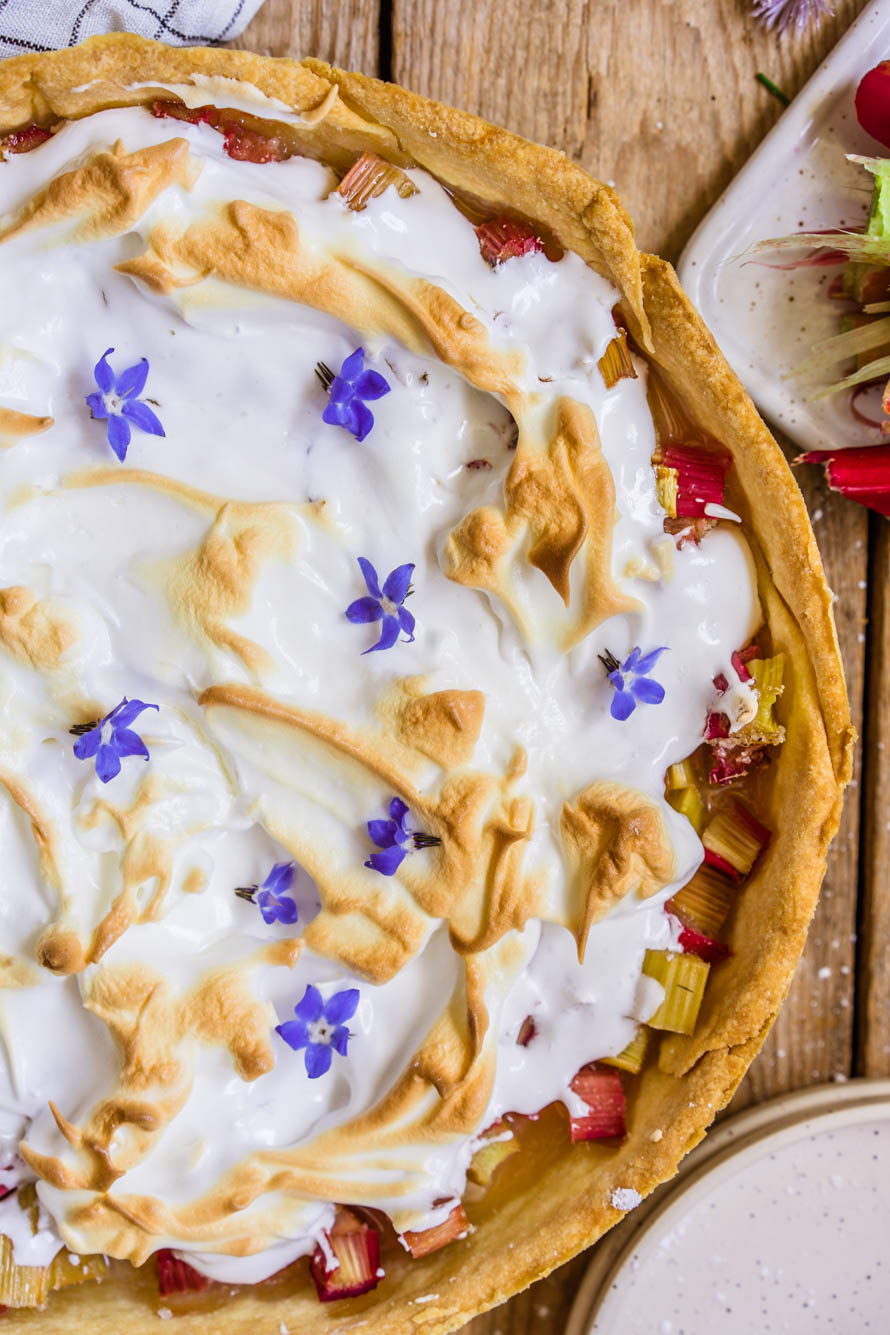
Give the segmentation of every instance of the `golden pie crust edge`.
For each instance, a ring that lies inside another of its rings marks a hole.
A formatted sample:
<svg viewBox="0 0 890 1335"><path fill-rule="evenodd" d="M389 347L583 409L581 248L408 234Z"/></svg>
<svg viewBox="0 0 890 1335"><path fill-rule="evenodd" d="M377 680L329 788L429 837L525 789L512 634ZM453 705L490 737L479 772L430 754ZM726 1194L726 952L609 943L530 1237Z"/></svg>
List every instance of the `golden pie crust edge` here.
<svg viewBox="0 0 890 1335"><path fill-rule="evenodd" d="M302 62L210 48L172 48L128 34L100 36L68 50L14 58L0 64L0 132L153 99L158 93L127 84L188 82L193 74L244 80L303 114L319 109L335 84L340 94L323 118L300 128L306 149L344 169L366 148L401 163L411 159L451 187L470 192L494 208L507 206L544 224L622 291L633 334L667 371L693 415L729 449L736 464L728 502L742 514L758 568L760 594L775 649L789 661L784 718L788 735L775 764L768 817L774 837L739 899L730 960L713 971L695 1034L664 1038L657 1067L647 1067L631 1098L628 1139L618 1150L581 1142L547 1164L534 1184L479 1221L471 1235L422 1260L388 1257L386 1278L375 1292L347 1302L319 1305L307 1274L293 1293L271 1302L268 1292L248 1287L216 1310L177 1314L174 1328L185 1335L266 1335L346 1332L359 1325L364 1335L443 1335L568 1261L622 1217L609 1200L615 1188L632 1188L645 1195L670 1176L735 1090L775 1018L803 948L852 765L852 729L829 591L803 499L779 448L666 262L637 250L629 217L614 192L555 150L530 143L478 118L388 84L308 59ZM35 1330L44 1335L155 1335L157 1298L153 1266L129 1273L120 1265L108 1281L53 1294L45 1312L8 1311L3 1330Z"/></svg>

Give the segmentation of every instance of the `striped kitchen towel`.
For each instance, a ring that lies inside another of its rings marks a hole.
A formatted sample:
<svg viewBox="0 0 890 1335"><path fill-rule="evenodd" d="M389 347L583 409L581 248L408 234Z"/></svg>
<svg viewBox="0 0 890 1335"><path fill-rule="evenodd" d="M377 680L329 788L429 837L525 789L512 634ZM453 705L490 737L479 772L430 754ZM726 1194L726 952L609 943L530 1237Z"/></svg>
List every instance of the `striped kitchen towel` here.
<svg viewBox="0 0 890 1335"><path fill-rule="evenodd" d="M225 42L239 36L260 7L262 0L69 0L0 0L0 57L45 51L75 44L97 34L126 31L177 45L204 45Z"/></svg>

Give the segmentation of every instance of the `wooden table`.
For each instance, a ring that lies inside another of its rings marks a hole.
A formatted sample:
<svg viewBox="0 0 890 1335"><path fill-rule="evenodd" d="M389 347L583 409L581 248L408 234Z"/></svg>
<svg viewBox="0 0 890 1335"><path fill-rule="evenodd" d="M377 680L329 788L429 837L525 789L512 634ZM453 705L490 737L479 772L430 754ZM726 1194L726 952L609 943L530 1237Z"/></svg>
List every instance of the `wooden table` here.
<svg viewBox="0 0 890 1335"><path fill-rule="evenodd" d="M599 177L615 184L636 221L639 245L675 261L693 229L781 113L781 105L754 79L764 70L788 95L794 95L864 6L864 0L835 0L835 15L804 34L777 39L750 18L745 0L498 0L268 0L237 45L276 55L312 55L393 80L565 151ZM814 468L796 474L809 504L830 584L838 596L836 611L854 721L864 739L803 962L771 1036L734 1099L734 1109L804 1085L861 1075L890 1076L890 898L884 892L890 866L890 626L890 523L828 492ZM554 1335L561 1330L585 1264L583 1255L501 1308L470 1323L463 1335Z"/></svg>

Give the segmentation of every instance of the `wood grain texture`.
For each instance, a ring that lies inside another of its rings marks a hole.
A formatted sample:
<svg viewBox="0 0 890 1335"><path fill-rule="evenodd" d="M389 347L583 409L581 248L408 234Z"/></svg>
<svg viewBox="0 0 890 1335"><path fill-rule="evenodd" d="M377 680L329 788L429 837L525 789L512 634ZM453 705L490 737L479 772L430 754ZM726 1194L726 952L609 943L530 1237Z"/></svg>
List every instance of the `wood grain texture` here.
<svg viewBox="0 0 890 1335"><path fill-rule="evenodd" d="M869 609L867 717L864 738L865 799L862 860L863 888L860 912L860 945L857 974L858 1010L857 1075L890 1076L890 853L890 523L875 516L872 520L872 552L869 575Z"/></svg>
<svg viewBox="0 0 890 1335"><path fill-rule="evenodd" d="M298 58L311 55L331 61L343 67L374 75L378 73L379 49L380 7L376 0L269 0L260 10L243 34L232 46L265 54Z"/></svg>
<svg viewBox="0 0 890 1335"><path fill-rule="evenodd" d="M379 4L363 0L269 0L237 45L278 55L312 54L373 74L391 61L394 80L566 151L594 174L615 184L636 221L638 243L675 261L689 235L783 110L753 78L762 69L789 95L795 94L860 11L866 0L835 0L835 14L813 29L778 40L754 23L744 0L563 0L408 0L383 0L382 42ZM860 863L860 797L858 764L839 835L831 851L824 889L800 968L774 1030L733 1102L733 1109L794 1088L855 1074L890 1074L890 896L890 765L890 554L890 527L873 519L870 560L867 515L827 490L817 469L798 469L831 585L838 596L837 616L854 720L867 739L862 809L865 838L862 866L865 894L856 913ZM470 1323L464 1335L553 1335L562 1330L587 1258L581 1257L505 1306ZM869 666L866 727L862 723L867 634ZM854 1011L858 1055L854 1066Z"/></svg>

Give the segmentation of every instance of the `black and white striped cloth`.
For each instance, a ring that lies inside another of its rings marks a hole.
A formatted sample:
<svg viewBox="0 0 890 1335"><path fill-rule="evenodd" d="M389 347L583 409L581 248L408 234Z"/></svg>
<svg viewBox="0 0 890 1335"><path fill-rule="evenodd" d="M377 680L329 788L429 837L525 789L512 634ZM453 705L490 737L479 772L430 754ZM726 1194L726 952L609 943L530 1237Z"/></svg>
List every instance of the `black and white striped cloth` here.
<svg viewBox="0 0 890 1335"><path fill-rule="evenodd" d="M0 0L0 58L43 51L73 45L97 34L126 31L177 45L210 45L228 41L240 35L264 0Z"/></svg>

